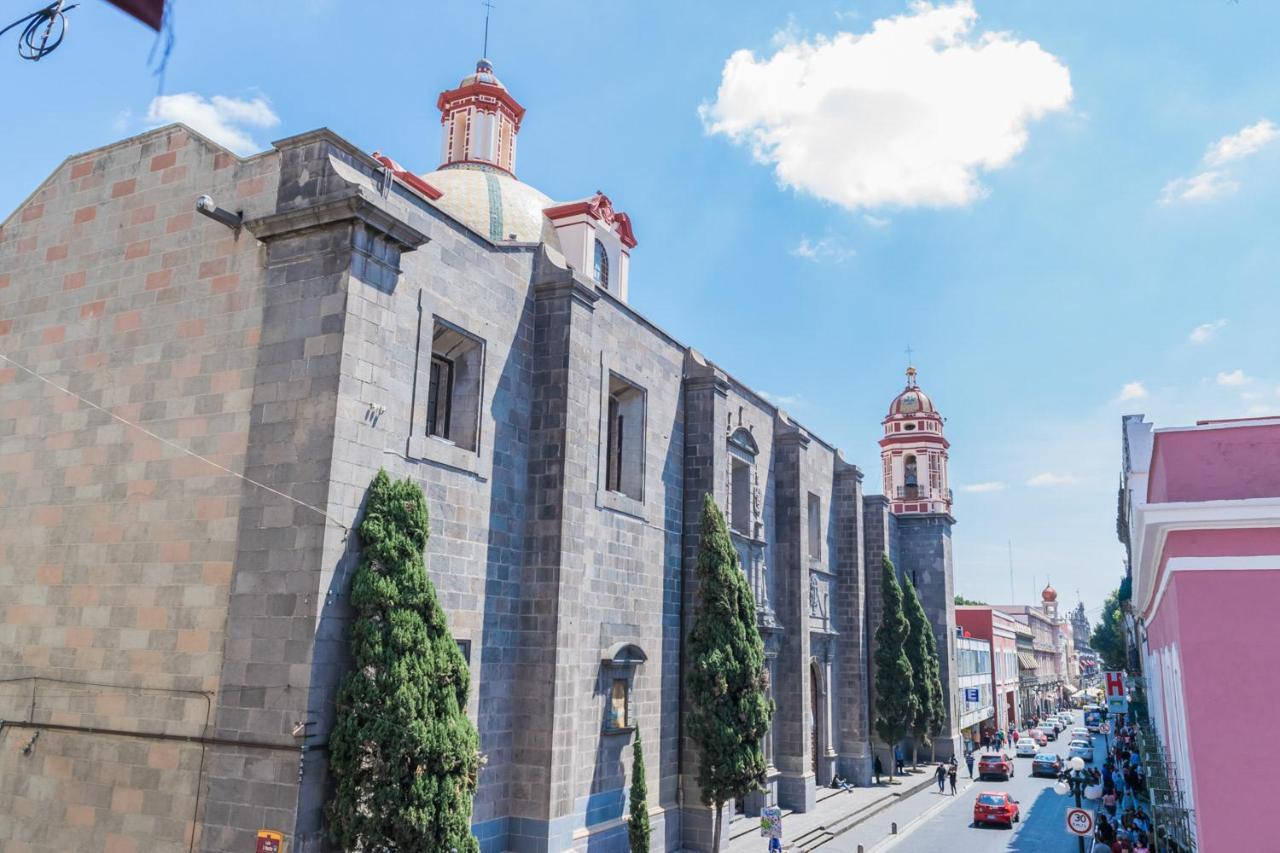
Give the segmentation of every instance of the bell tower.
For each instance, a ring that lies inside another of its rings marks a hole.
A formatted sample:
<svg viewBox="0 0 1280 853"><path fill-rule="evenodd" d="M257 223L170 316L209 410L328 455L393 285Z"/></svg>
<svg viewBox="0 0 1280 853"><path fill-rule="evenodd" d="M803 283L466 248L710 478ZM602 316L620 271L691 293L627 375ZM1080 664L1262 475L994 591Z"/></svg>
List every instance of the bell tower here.
<svg viewBox="0 0 1280 853"><path fill-rule="evenodd" d="M885 494L895 515L930 513L952 514L952 497L947 470L949 443L943 433L944 422L931 400L918 386L915 367L908 367L906 387L893 399L883 423L884 435L880 442Z"/></svg>

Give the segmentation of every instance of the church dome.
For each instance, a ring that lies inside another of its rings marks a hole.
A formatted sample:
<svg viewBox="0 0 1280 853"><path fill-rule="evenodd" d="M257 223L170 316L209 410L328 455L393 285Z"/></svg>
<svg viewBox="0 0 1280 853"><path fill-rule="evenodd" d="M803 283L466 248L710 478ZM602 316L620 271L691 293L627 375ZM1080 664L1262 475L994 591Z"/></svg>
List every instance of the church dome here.
<svg viewBox="0 0 1280 853"><path fill-rule="evenodd" d="M492 64L486 59L480 59L477 63L475 72L464 77L459 84L458 89L477 83L492 85L505 89L505 87L494 73Z"/></svg>
<svg viewBox="0 0 1280 853"><path fill-rule="evenodd" d="M916 371L914 367L909 367L907 371L908 384L905 389L896 396L889 407L889 416L910 415L926 415L937 414L931 399L916 385Z"/></svg>
<svg viewBox="0 0 1280 853"><path fill-rule="evenodd" d="M536 189L499 170L486 168L476 163L444 168L421 176L424 181L441 191L442 195L434 204L450 216L477 233L494 242L510 241L532 243L545 241L557 246L553 228L542 212L555 203L550 198Z"/></svg>
<svg viewBox="0 0 1280 853"><path fill-rule="evenodd" d="M1058 595L1055 589L1051 585L1047 585L1042 592L1042 600L1046 602L1056 602Z"/></svg>

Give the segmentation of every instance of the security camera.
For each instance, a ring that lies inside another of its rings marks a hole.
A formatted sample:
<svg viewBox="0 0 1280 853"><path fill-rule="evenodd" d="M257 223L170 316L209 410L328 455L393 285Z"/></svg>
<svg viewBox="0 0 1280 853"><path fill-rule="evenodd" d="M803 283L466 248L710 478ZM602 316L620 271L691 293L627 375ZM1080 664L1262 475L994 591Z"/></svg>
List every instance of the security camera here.
<svg viewBox="0 0 1280 853"><path fill-rule="evenodd" d="M217 206L213 198L207 194L203 194L196 199L195 208L201 214L231 228L238 234L243 222L242 212L233 213Z"/></svg>

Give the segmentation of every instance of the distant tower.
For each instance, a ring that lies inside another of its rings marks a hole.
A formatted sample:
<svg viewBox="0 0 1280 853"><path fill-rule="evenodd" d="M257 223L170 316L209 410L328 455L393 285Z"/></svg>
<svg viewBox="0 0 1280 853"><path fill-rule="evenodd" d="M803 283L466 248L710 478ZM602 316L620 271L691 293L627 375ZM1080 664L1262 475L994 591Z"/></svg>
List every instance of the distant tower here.
<svg viewBox="0 0 1280 853"><path fill-rule="evenodd" d="M1082 602L1079 602L1069 617L1073 627L1073 639L1076 650L1088 650L1091 635L1090 624Z"/></svg>
<svg viewBox="0 0 1280 853"><path fill-rule="evenodd" d="M516 155L516 140L525 110L514 98L494 74L492 64L486 59L479 59L474 73L464 78L455 89L440 93L436 107L441 111L442 137L441 168L456 164L488 166L514 176Z"/></svg>
<svg viewBox="0 0 1280 853"><path fill-rule="evenodd" d="M930 399L917 385L915 367L906 370L907 386L895 397L883 422L884 436L881 440L884 489L894 514L940 513L950 515L952 510L952 499L948 475L948 455L949 443L943 434L943 420Z"/></svg>
<svg viewBox="0 0 1280 853"><path fill-rule="evenodd" d="M1056 621L1058 617L1057 592L1052 586L1047 584L1042 593L1042 609L1048 617Z"/></svg>

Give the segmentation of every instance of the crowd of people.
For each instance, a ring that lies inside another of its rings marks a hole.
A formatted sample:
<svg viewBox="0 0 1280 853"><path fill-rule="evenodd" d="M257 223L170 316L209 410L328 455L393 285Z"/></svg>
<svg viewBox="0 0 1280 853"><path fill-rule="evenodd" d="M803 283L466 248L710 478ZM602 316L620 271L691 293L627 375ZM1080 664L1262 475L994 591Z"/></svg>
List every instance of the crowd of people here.
<svg viewBox="0 0 1280 853"><path fill-rule="evenodd" d="M1153 830L1153 822L1148 811L1146 791L1147 782L1136 744L1136 731L1131 725L1119 725L1110 740L1110 748L1101 767L1086 770L1092 786L1100 786L1102 791L1094 835L1093 853L1150 853L1157 850L1161 853L1181 853L1181 848L1176 843Z"/></svg>

